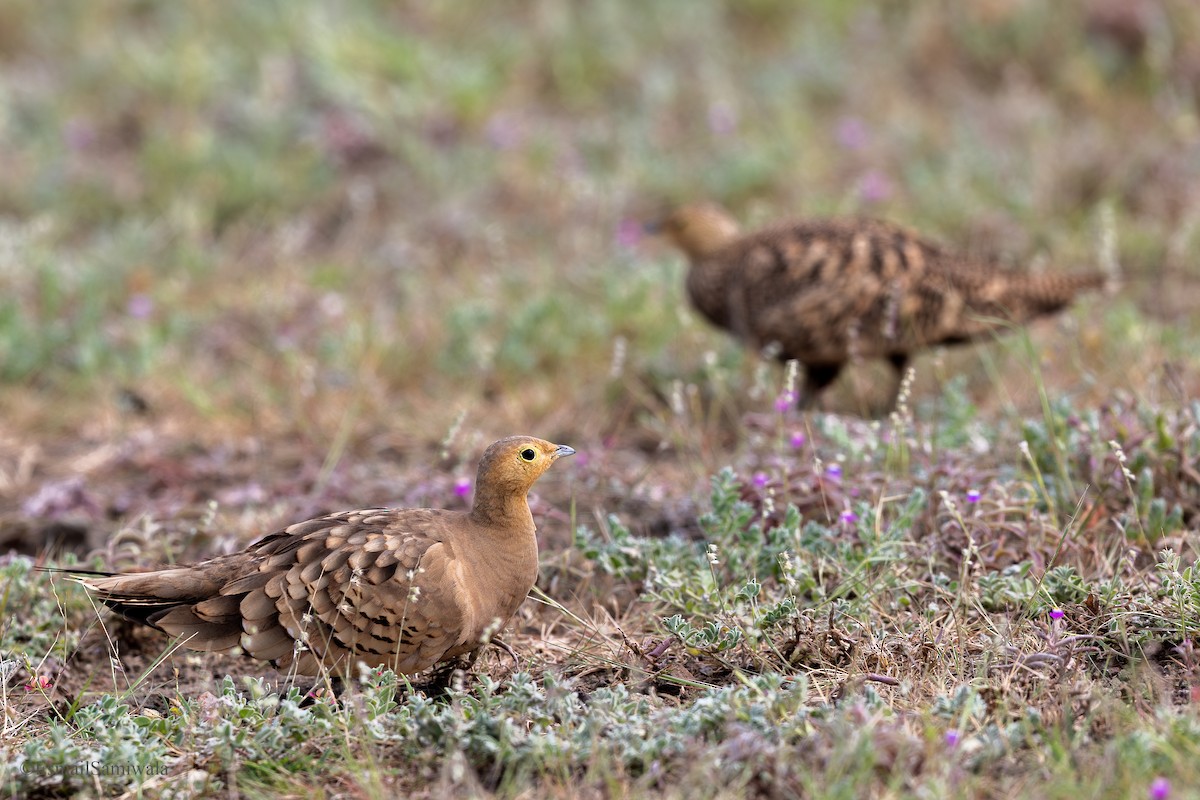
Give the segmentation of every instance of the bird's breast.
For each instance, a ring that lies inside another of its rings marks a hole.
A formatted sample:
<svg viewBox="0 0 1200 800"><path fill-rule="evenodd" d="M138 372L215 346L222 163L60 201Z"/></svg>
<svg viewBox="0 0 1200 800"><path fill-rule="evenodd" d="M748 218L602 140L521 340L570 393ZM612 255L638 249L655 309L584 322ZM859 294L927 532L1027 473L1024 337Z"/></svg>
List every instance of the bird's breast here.
<svg viewBox="0 0 1200 800"><path fill-rule="evenodd" d="M462 575L459 585L472 588L460 595L459 602L464 614L464 638L477 640L486 631L496 632L497 624L502 627L518 608L536 581L538 569L538 554L535 534L528 535L500 543L495 547L482 549L461 563Z"/></svg>
<svg viewBox="0 0 1200 800"><path fill-rule="evenodd" d="M721 264L709 260L695 263L689 270L686 278L685 285L690 300L695 308L713 324L719 327L727 327L729 323L729 283L727 272Z"/></svg>

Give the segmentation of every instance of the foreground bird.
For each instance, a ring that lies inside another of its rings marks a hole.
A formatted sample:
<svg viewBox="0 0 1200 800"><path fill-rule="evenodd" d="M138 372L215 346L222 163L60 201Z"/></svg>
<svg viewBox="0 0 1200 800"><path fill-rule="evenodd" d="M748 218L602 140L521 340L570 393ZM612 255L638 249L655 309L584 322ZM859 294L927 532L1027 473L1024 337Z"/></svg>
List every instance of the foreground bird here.
<svg viewBox="0 0 1200 800"><path fill-rule="evenodd" d="M683 206L647 230L664 235L691 260L685 285L693 305L713 324L727 330L756 349L775 347L781 360L798 360L805 368L804 405L810 406L853 356L886 358L898 372L892 405L912 352L925 347L963 343L1065 308L1081 291L1104 286L1107 276L1098 272L1068 275L1027 275L1005 272L999 265L958 256L898 225L871 219L786 221L744 235L727 211L711 203Z"/></svg>
<svg viewBox="0 0 1200 800"><path fill-rule="evenodd" d="M478 648L511 617L534 584L539 566L534 522L527 501L527 491L558 458L574 454L573 448L526 436L512 436L490 445L479 462L474 501L470 512L426 509L372 509L337 513L295 524L258 540L242 551L193 565L135 574L79 574L75 577L101 601L124 616L182 638L182 645L195 650L243 653L301 675L317 675L323 668L343 675L358 661L410 675Z"/></svg>

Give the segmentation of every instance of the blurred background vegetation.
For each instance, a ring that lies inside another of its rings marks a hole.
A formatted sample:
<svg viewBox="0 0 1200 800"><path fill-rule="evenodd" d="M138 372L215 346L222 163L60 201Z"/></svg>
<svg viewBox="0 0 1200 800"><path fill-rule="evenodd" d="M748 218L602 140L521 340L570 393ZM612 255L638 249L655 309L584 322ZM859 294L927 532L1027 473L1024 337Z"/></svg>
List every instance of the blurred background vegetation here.
<svg viewBox="0 0 1200 800"><path fill-rule="evenodd" d="M291 2L185 3L7 0L0 9L0 398L10 429L69 432L126 400L219 435L231 429L356 439L386 426L402 439L438 437L460 417L495 434L516 429L594 437L619 432L668 393L672 382L711 383L712 364L746 374L755 359L697 321L682 301L680 259L638 237L635 223L674 202L711 198L727 203L749 225L788 215L864 213L892 218L966 249L995 254L1020 267L1063 269L1093 265L1109 230L1128 280L1125 291L1076 317L1081 331L1048 335L1053 381L1079 392L1097 384L1141 394L1158 392L1165 365L1186 357L1195 345L1200 198L1200 10L1189 0L840 2L520 2L481 7L471 2ZM977 354L951 363L972 376L976 400L1006 394L1020 407L1033 396L1013 365L986 373ZM1181 379L1189 392L1200 385L1190 369Z"/></svg>

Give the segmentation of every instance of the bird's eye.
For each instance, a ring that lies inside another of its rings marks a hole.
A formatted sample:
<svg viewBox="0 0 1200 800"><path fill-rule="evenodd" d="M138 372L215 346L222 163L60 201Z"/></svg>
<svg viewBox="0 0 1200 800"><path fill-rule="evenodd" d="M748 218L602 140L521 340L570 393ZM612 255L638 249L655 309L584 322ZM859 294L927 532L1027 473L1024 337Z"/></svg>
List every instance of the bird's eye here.
<svg viewBox="0 0 1200 800"><path fill-rule="evenodd" d="M532 462L535 458L536 454L535 450L531 448L526 448L519 453L522 459L528 462Z"/></svg>

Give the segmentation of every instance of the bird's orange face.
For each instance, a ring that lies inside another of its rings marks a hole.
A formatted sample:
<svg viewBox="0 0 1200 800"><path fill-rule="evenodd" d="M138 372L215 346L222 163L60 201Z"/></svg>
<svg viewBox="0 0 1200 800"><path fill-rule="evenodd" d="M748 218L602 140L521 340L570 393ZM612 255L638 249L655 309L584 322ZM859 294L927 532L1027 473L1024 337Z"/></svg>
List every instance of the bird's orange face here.
<svg viewBox="0 0 1200 800"><path fill-rule="evenodd" d="M647 227L647 231L661 234L692 259L704 258L740 236L740 226L725 210L713 204L702 203L680 207L658 223Z"/></svg>
<svg viewBox="0 0 1200 800"><path fill-rule="evenodd" d="M523 488L527 490L557 459L576 453L570 446L555 444L532 436L512 436L494 443L485 452L480 464L480 482L490 481L517 489Z"/></svg>

